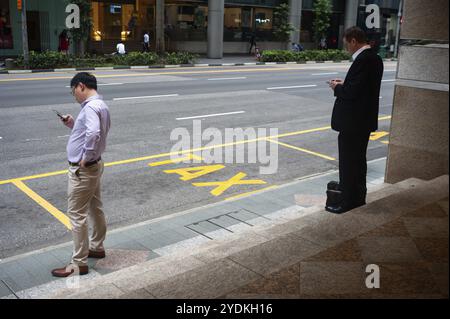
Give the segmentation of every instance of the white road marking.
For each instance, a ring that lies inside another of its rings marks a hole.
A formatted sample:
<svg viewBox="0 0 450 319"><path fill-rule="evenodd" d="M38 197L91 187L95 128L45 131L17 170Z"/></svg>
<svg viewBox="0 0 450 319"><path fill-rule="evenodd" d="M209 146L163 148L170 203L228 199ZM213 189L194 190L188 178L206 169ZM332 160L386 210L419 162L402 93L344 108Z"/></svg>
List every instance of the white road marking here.
<svg viewBox="0 0 450 319"><path fill-rule="evenodd" d="M155 98L164 97L172 97L179 96L179 94L167 94L169 95L164 95L146 96L131 97L117 98L113 98L114 101L122 100L137 99Z"/></svg>
<svg viewBox="0 0 450 319"><path fill-rule="evenodd" d="M337 72L330 72L326 73L316 73L310 74L313 76L328 75L334 75L339 73Z"/></svg>
<svg viewBox="0 0 450 319"><path fill-rule="evenodd" d="M122 85L125 83L106 83L104 84L98 84L98 86L107 86L118 85Z"/></svg>
<svg viewBox="0 0 450 319"><path fill-rule="evenodd" d="M393 82L397 80L394 79L385 79L387 80L382 80L382 82Z"/></svg>
<svg viewBox="0 0 450 319"><path fill-rule="evenodd" d="M234 80L247 79L247 77L234 77L232 78L211 78L207 80L209 81L213 81L228 80Z"/></svg>
<svg viewBox="0 0 450 319"><path fill-rule="evenodd" d="M71 135L64 135L62 136L57 136L57 138L69 137Z"/></svg>
<svg viewBox="0 0 450 319"><path fill-rule="evenodd" d="M106 83L104 84L97 84L97 86L109 86L118 85L122 85L125 83ZM65 86L66 88L70 88L70 86Z"/></svg>
<svg viewBox="0 0 450 319"><path fill-rule="evenodd" d="M205 115L193 116L192 117L176 118L176 120L183 120L199 118L213 117L218 116L228 115L237 114L241 114L246 112L244 111L234 111L236 112L221 113Z"/></svg>
<svg viewBox="0 0 450 319"><path fill-rule="evenodd" d="M2 138L3 137L0 137L0 141Z"/></svg>
<svg viewBox="0 0 450 319"><path fill-rule="evenodd" d="M299 86L295 86L281 87L275 87L267 88L267 90L278 90L285 89L302 88L313 87L317 87L317 85L303 85Z"/></svg>
<svg viewBox="0 0 450 319"><path fill-rule="evenodd" d="M395 68L394 70L385 70L385 72L396 72Z"/></svg>
<svg viewBox="0 0 450 319"><path fill-rule="evenodd" d="M43 139L28 139L24 140L28 142L29 141L40 141Z"/></svg>

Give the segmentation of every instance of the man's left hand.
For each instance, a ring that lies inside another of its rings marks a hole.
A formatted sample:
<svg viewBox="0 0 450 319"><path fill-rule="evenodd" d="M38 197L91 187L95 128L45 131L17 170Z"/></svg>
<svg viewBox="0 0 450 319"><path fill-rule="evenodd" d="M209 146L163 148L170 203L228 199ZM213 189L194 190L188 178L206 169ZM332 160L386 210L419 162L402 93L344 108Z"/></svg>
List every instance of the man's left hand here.
<svg viewBox="0 0 450 319"><path fill-rule="evenodd" d="M86 166L85 167L86 161L82 159L79 164L81 166L79 167L85 168Z"/></svg>
<svg viewBox="0 0 450 319"><path fill-rule="evenodd" d="M342 85L343 83L343 81L339 79L334 79L336 80L331 80L329 83L329 87L334 91L337 85Z"/></svg>

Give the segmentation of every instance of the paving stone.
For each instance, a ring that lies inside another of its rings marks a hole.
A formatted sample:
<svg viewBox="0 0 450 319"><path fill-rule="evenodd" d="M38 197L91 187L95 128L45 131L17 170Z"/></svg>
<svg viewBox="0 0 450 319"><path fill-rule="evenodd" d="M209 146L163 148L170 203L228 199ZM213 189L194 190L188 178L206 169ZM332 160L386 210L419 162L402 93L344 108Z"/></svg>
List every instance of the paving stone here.
<svg viewBox="0 0 450 319"><path fill-rule="evenodd" d="M125 292L131 292L145 287L158 282L204 265L203 262L195 258L189 256L182 258L171 258L159 261L155 261L146 267L146 270L133 276L124 277L114 282L116 286ZM158 296L154 294L150 291L151 295Z"/></svg>
<svg viewBox="0 0 450 319"><path fill-rule="evenodd" d="M413 262L422 260L422 257L412 239L408 237L363 237L357 239L360 247L363 260L367 263L394 262Z"/></svg>
<svg viewBox="0 0 450 319"><path fill-rule="evenodd" d="M276 239L271 240L254 247L247 249L231 255L228 258L262 275L275 271L316 254L324 248L291 234L287 234Z"/></svg>
<svg viewBox="0 0 450 319"><path fill-rule="evenodd" d="M229 260L225 259L214 262L196 269L173 277L161 283L154 284L146 287L147 291L158 298L192 299L213 298L217 298L225 292L234 290L237 287L260 277L259 275Z"/></svg>
<svg viewBox="0 0 450 319"><path fill-rule="evenodd" d="M403 222L408 230L412 237L417 237L440 238L448 238L449 234L449 224L448 218L416 218L413 217L409 218L403 218Z"/></svg>

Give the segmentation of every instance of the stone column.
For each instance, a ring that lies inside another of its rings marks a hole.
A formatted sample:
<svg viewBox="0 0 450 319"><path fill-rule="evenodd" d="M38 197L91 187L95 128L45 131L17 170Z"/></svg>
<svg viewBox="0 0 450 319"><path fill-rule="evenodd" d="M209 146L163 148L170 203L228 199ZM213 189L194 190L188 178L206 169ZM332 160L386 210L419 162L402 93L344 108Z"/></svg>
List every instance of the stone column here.
<svg viewBox="0 0 450 319"><path fill-rule="evenodd" d="M344 31L349 28L356 25L357 23L358 9L358 5L359 1L357 0L346 0L345 3L344 27Z"/></svg>
<svg viewBox="0 0 450 319"><path fill-rule="evenodd" d="M208 23L207 34L208 38L207 49L207 54L208 58L215 59L219 59L223 57L223 44L224 22L224 0L208 0Z"/></svg>
<svg viewBox="0 0 450 319"><path fill-rule="evenodd" d="M289 0L290 12L289 17L289 21L291 25L295 28L295 30L291 32L289 45L292 43L300 43L300 32L301 24L302 4L302 0Z"/></svg>
<svg viewBox="0 0 450 319"><path fill-rule="evenodd" d="M156 32L155 47L157 52L161 52L160 53L165 51L165 45L164 26L164 18L165 14L164 11L165 1L163 0L156 0Z"/></svg>
<svg viewBox="0 0 450 319"><path fill-rule="evenodd" d="M448 12L449 4L448 0L409 0L404 2L404 18L400 33L403 44L399 49L399 60L395 86L388 155L385 182L394 183L412 177L428 180L448 173L449 157L449 105L449 77ZM415 44L417 40L427 40L425 44Z"/></svg>

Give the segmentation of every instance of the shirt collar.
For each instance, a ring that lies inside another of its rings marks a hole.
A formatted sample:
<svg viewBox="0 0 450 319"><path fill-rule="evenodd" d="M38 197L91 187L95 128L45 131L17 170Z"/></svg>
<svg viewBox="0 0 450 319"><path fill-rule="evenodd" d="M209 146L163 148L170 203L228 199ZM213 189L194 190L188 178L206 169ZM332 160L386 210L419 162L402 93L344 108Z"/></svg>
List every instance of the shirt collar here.
<svg viewBox="0 0 450 319"><path fill-rule="evenodd" d="M365 50L368 49L372 48L369 46L371 45L366 45L362 47L353 54L352 57L353 61L355 61L359 54Z"/></svg>
<svg viewBox="0 0 450 319"><path fill-rule="evenodd" d="M102 99L102 96L98 94L96 94L88 98L83 102L81 104L81 108L82 108L88 103L91 101L98 99Z"/></svg>

